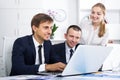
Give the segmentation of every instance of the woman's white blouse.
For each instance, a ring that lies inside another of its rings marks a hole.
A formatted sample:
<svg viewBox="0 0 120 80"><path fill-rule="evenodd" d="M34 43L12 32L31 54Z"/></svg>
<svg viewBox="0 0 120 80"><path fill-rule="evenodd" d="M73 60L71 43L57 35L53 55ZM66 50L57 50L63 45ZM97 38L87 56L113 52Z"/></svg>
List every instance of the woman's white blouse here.
<svg viewBox="0 0 120 80"><path fill-rule="evenodd" d="M80 26L82 30L82 35L80 43L87 45L106 45L108 41L108 29L106 26L106 33L103 35L105 36L99 37L98 38L99 26L98 27L95 31L93 27L93 26L91 22L92 21L84 21Z"/></svg>

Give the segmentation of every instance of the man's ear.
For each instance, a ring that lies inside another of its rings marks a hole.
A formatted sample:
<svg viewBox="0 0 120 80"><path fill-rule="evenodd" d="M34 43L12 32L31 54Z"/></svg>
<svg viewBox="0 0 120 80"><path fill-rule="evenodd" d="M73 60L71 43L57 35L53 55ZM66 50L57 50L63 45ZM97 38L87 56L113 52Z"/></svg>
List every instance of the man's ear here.
<svg viewBox="0 0 120 80"><path fill-rule="evenodd" d="M34 32L36 32L36 28L38 28L34 25L33 24L32 28Z"/></svg>
<svg viewBox="0 0 120 80"><path fill-rule="evenodd" d="M66 40L67 34L67 33L64 33L64 37Z"/></svg>

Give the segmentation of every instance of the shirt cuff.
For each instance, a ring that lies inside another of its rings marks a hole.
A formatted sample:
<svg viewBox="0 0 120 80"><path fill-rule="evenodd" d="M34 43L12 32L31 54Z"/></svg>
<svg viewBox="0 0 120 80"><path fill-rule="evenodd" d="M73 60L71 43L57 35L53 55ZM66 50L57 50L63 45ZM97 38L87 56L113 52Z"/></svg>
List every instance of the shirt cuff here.
<svg viewBox="0 0 120 80"><path fill-rule="evenodd" d="M45 64L41 64L39 67L38 71L40 72L45 71Z"/></svg>

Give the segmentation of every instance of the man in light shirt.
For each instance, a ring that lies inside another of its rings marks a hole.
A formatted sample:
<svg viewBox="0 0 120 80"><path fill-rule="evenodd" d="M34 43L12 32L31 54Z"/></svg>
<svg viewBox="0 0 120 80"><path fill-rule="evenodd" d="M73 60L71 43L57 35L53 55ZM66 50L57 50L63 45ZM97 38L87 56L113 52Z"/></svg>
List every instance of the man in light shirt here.
<svg viewBox="0 0 120 80"><path fill-rule="evenodd" d="M39 73L37 72L48 71L63 71L63 70L65 66L66 65L60 62L52 64L48 64L49 62L50 51L51 47L51 43L49 39L52 32L53 19L49 16L43 13L38 13L40 14L36 14L33 18L31 22L32 34L33 35L29 35L22 37L18 38L14 43L12 53L12 67L10 76L11 75L19 75L34 74L32 75ZM41 49L39 51L39 45L41 45ZM41 54L38 53L40 52ZM40 55L42 56L39 56Z"/></svg>
<svg viewBox="0 0 120 80"><path fill-rule="evenodd" d="M67 30L65 34L64 33L65 40L66 38L65 42L53 45L51 51L51 55L50 59L51 63L61 62L67 64L69 61L72 55L70 54L74 54L74 52L79 44L80 39L82 34L81 28L79 26L75 25L70 25Z"/></svg>

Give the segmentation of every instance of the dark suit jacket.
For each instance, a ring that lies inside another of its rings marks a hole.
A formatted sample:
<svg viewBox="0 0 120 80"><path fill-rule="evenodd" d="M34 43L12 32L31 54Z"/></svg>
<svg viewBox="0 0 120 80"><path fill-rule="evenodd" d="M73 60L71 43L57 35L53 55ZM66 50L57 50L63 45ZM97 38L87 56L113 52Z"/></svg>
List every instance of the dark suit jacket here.
<svg viewBox="0 0 120 80"><path fill-rule="evenodd" d="M50 63L62 62L66 64L67 64L66 59L66 53L65 42L63 43L61 43L53 45L52 46L50 58ZM76 49L79 44L77 45L76 45L75 49Z"/></svg>
<svg viewBox="0 0 120 80"><path fill-rule="evenodd" d="M35 65L36 54L35 47L33 42L32 35L28 36L27 36L19 38L14 42L12 54L12 67L10 76L11 75L15 75L28 74L37 74L39 66L40 65ZM51 46L51 42L49 41L45 41L43 45L44 45L44 49L45 63L48 63L49 61L49 55Z"/></svg>

